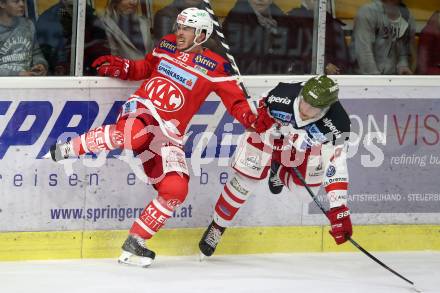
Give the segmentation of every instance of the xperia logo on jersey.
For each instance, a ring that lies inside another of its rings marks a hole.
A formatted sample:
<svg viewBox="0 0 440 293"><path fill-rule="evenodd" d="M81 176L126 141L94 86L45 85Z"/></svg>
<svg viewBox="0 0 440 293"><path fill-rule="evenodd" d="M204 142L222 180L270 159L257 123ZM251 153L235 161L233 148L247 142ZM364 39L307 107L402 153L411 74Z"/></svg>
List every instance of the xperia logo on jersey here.
<svg viewBox="0 0 440 293"><path fill-rule="evenodd" d="M291 102L292 101L288 98L279 97L272 95L269 97L268 98L268 103L281 103L287 105L289 105Z"/></svg>
<svg viewBox="0 0 440 293"><path fill-rule="evenodd" d="M216 68L217 64L217 62L209 58L199 54L195 56L193 60L194 63L203 67L209 70L213 70Z"/></svg>
<svg viewBox="0 0 440 293"><path fill-rule="evenodd" d="M158 66L158 72L172 79L186 88L190 90L192 90L193 87L198 78L198 77L172 64L165 60L161 60L161 61Z"/></svg>
<svg viewBox="0 0 440 293"><path fill-rule="evenodd" d="M336 138L340 138L341 137L341 133L332 122L332 120L328 118L324 118L323 121L325 126L329 128L332 133L334 134Z"/></svg>
<svg viewBox="0 0 440 293"><path fill-rule="evenodd" d="M163 49L171 53L175 53L176 49L176 44L167 40L161 40L161 42L159 44L159 48L162 49Z"/></svg>

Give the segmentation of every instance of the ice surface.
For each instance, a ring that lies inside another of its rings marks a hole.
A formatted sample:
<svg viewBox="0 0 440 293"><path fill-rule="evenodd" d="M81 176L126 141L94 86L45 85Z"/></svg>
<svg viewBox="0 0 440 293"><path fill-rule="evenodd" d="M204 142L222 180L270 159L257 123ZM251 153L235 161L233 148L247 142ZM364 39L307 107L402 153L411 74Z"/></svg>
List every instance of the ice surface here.
<svg viewBox="0 0 440 293"><path fill-rule="evenodd" d="M116 259L99 259L48 261L0 262L0 292L5 293L21 292L40 293L67 293L71 292L86 293L118 293L145 292L202 293L283 292L304 292L308 293L321 292L329 293L334 292L388 293L399 292L414 292L409 284L390 273L361 253L312 253L308 254L282 254L214 256L200 263L197 256L185 257L170 257L158 256L152 266L146 269L116 264ZM440 292L440 252L407 252L405 253L374 253L383 262L413 282L424 292Z"/></svg>

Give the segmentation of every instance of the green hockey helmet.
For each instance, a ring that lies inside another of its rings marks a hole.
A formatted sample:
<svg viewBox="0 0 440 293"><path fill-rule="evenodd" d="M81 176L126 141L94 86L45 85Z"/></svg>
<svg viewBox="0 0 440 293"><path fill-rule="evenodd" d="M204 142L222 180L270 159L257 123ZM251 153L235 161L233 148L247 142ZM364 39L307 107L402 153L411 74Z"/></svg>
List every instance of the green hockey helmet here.
<svg viewBox="0 0 440 293"><path fill-rule="evenodd" d="M339 88L337 84L330 78L325 75L321 75L312 78L307 81L304 85L301 93L305 101L312 106L318 108L322 109L328 107L332 104L338 100L338 96Z"/></svg>

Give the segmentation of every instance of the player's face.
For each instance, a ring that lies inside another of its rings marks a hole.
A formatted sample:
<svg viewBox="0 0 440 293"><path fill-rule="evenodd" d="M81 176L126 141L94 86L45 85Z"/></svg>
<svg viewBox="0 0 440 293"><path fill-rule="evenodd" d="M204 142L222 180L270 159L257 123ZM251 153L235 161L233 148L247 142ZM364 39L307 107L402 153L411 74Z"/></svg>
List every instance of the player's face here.
<svg viewBox="0 0 440 293"><path fill-rule="evenodd" d="M321 114L321 109L317 108L312 106L306 102L305 102L303 98L300 98L299 107L299 113L302 120L306 120L311 119L316 117Z"/></svg>
<svg viewBox="0 0 440 293"><path fill-rule="evenodd" d="M195 36L195 28L190 27L179 24L176 24L175 32L176 38L176 44L177 48L179 51L183 51L187 49L193 45L193 43Z"/></svg>
<svg viewBox="0 0 440 293"><path fill-rule="evenodd" d="M0 1L0 8L5 11L6 14L12 17L14 17L23 16L25 11L24 8L25 10L24 0L2 0L4 1Z"/></svg>
<svg viewBox="0 0 440 293"><path fill-rule="evenodd" d="M117 12L122 15L128 15L133 14L136 12L138 4L138 0L120 0L116 7Z"/></svg>

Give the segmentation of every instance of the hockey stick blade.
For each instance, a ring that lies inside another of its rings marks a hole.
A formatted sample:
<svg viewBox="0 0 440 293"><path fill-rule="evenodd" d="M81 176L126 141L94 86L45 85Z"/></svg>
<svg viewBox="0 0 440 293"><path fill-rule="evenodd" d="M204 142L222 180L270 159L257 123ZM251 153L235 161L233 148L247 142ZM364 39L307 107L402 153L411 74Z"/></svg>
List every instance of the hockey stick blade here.
<svg viewBox="0 0 440 293"><path fill-rule="evenodd" d="M386 265L385 264L370 253L361 246L354 240L351 238L346 239L349 241L357 248L362 252L372 259L377 263L383 267L397 276L401 278L407 282L414 286L414 282L411 281L395 271Z"/></svg>
<svg viewBox="0 0 440 293"><path fill-rule="evenodd" d="M200 262L204 262L208 257L206 255L201 252L200 252L198 256L199 263Z"/></svg>
<svg viewBox="0 0 440 293"><path fill-rule="evenodd" d="M411 281L395 271L386 265L370 253L361 246L354 240L351 238L346 239L351 243L357 248L371 259L392 273L407 282L412 285L414 290L417 292L423 292L421 291L415 287L414 282ZM292 167L293 170L295 174L301 182L312 198L315 203L323 213L324 215L328 215L327 214L324 208L321 203L317 199L315 194L314 193L306 183L302 175L298 170L296 167Z"/></svg>

